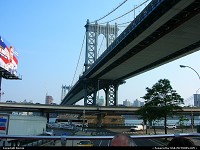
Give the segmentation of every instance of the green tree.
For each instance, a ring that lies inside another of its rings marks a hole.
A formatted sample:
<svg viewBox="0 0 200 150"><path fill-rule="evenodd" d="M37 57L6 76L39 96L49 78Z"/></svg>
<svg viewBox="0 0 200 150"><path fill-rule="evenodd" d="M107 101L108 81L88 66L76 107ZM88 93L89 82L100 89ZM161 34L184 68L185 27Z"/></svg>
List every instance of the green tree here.
<svg viewBox="0 0 200 150"><path fill-rule="evenodd" d="M147 121L149 124L148 123L149 129L151 125L153 125L154 133L156 134L155 126L155 122L159 119L160 119L161 116L158 115L162 113L158 113L158 111L157 107L152 106L148 104L143 105L145 106L140 107L139 111L138 109L138 114L142 117L139 119L143 119L144 124L147 125ZM147 133L147 126L146 128L146 135Z"/></svg>
<svg viewBox="0 0 200 150"><path fill-rule="evenodd" d="M182 115L179 116L179 121L178 122L180 127L182 131L183 134L183 129L187 127L185 127L185 122L188 122L189 120L186 116Z"/></svg>
<svg viewBox="0 0 200 150"><path fill-rule="evenodd" d="M171 85L170 86L170 81L167 79L160 79L157 83L152 86L152 88L148 88L147 86L146 90L147 92L144 97L145 103L144 107L140 109L147 110L146 113L150 113L148 115L146 114L148 117L144 117L143 115L143 118L147 118L150 120L155 120L164 119L165 134L167 134L167 127L166 129L167 121L167 117L171 117L171 116L175 115L177 110L182 111L182 107L179 105L184 104L183 99L175 90L174 91Z"/></svg>

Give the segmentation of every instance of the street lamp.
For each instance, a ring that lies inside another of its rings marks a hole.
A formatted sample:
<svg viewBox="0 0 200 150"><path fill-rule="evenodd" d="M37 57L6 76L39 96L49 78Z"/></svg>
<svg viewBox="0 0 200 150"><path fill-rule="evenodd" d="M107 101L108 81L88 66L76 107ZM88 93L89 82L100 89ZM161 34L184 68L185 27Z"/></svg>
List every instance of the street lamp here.
<svg viewBox="0 0 200 150"><path fill-rule="evenodd" d="M200 80L200 76L196 70L191 67L183 65L180 65L181 68L187 68L185 67L192 69L194 71L195 71L199 78Z"/></svg>
<svg viewBox="0 0 200 150"><path fill-rule="evenodd" d="M200 76L196 70L189 66L181 65L179 66L182 68L187 68L185 67L192 69L198 76L200 81ZM193 122L194 124L193 112L191 110L191 119L192 131L193 133L193 127L194 129L193 124L194 126ZM198 90L197 89L197 91L198 91Z"/></svg>

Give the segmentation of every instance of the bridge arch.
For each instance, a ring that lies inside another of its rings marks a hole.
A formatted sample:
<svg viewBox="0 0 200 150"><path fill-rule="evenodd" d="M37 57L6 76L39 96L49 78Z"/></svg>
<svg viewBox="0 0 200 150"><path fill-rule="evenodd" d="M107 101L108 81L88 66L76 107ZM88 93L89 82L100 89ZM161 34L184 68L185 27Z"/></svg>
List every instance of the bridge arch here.
<svg viewBox="0 0 200 150"><path fill-rule="evenodd" d="M108 47L117 37L118 32L119 30L117 26L117 24L113 25L111 25L108 23L105 25L101 25L96 22L94 23L96 24L91 24L88 18L87 23L85 26L86 30L86 49L85 62L84 67L85 65L85 71L95 62L97 58L97 54L98 38L100 34L104 35L106 40L106 47Z"/></svg>

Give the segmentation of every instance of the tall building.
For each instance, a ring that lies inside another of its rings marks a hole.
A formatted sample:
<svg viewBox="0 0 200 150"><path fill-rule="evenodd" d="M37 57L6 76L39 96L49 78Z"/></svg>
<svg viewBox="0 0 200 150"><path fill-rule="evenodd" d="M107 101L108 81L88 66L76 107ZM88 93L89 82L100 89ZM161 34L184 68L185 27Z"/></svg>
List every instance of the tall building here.
<svg viewBox="0 0 200 150"><path fill-rule="evenodd" d="M142 102L137 99L134 101L133 102L133 106L138 107L144 106L144 102Z"/></svg>
<svg viewBox="0 0 200 150"><path fill-rule="evenodd" d="M131 104L129 100L128 102L127 98L124 102L123 100L123 105L126 106L130 106Z"/></svg>
<svg viewBox="0 0 200 150"><path fill-rule="evenodd" d="M140 101L136 99L133 103L133 106L138 107L140 107Z"/></svg>
<svg viewBox="0 0 200 150"><path fill-rule="evenodd" d="M53 97L46 94L45 103L45 104L49 104L53 103Z"/></svg>
<svg viewBox="0 0 200 150"><path fill-rule="evenodd" d="M100 106L104 106L104 97L102 95L99 99L98 104Z"/></svg>
<svg viewBox="0 0 200 150"><path fill-rule="evenodd" d="M200 94L196 94L192 95L194 96L194 106L199 107L200 107Z"/></svg>
<svg viewBox="0 0 200 150"><path fill-rule="evenodd" d="M140 106L144 106L145 102L140 102Z"/></svg>

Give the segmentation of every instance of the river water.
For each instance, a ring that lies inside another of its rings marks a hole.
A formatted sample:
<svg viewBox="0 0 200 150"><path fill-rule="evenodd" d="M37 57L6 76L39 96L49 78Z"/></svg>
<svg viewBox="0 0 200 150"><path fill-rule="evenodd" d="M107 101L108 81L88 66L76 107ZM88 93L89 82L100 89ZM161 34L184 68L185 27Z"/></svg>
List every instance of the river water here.
<svg viewBox="0 0 200 150"><path fill-rule="evenodd" d="M129 126L142 124L143 120L140 120L136 119L138 120L132 119L125 119L125 126ZM179 120L169 120L171 119L167 120L167 124L179 125ZM157 121L156 126L164 126L164 120L158 122ZM200 119L196 120L198 119L194 120L194 125L200 125ZM191 120L190 120L186 122L184 122L185 127L186 126L190 126L191 124Z"/></svg>

